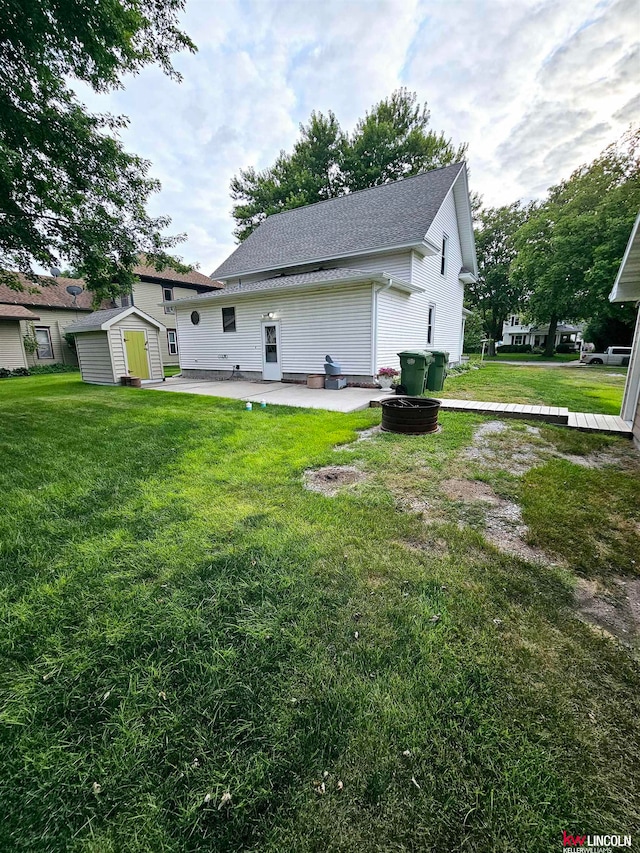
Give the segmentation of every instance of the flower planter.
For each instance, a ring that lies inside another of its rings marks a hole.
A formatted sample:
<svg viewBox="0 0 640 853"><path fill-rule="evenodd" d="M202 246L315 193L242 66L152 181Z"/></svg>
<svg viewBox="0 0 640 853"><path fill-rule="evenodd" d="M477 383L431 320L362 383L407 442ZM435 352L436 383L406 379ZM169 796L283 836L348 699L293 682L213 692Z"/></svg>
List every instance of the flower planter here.
<svg viewBox="0 0 640 853"><path fill-rule="evenodd" d="M386 390L391 388L393 383L393 377L383 376L377 376L377 382L381 389Z"/></svg>

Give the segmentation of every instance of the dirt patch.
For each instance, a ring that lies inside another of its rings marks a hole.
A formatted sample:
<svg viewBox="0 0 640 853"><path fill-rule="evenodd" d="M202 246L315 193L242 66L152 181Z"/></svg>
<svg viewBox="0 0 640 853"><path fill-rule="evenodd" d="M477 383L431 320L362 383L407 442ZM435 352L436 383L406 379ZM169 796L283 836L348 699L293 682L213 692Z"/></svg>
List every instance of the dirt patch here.
<svg viewBox="0 0 640 853"><path fill-rule="evenodd" d="M531 562L539 562L549 565L557 565L558 561L553 559L543 550L530 546L526 541L528 530L523 521L520 507L516 503L499 499L499 503L487 513L486 520L485 537L501 551Z"/></svg>
<svg viewBox="0 0 640 853"><path fill-rule="evenodd" d="M345 445L339 445L334 448L336 452L345 450L349 451L353 451L360 442L367 441L372 439L381 432L381 426L374 426L374 427L358 431L358 436L356 440Z"/></svg>
<svg viewBox="0 0 640 853"><path fill-rule="evenodd" d="M307 489L329 496L335 496L341 488L347 486L362 482L366 479L366 475L358 469L352 466L326 466L324 468L306 471L304 475L304 484Z"/></svg>
<svg viewBox="0 0 640 853"><path fill-rule="evenodd" d="M537 451L539 449L528 443L522 442L522 434L517 432L501 421L488 421L480 426L475 432L472 445L467 448L464 453L464 458L477 462L490 469L501 469L520 477L541 461ZM540 432L537 427L526 427L530 435L536 435ZM508 432L512 434L503 435Z"/></svg>
<svg viewBox="0 0 640 853"><path fill-rule="evenodd" d="M630 647L638 647L640 640L640 579L628 579L614 576L607 586L594 581L580 579L575 591L575 596L579 618Z"/></svg>
<svg viewBox="0 0 640 853"><path fill-rule="evenodd" d="M481 482L463 479L450 479L442 482L441 487L446 496L451 500L470 502L475 501L481 501L486 503L495 504L499 503L500 499L489 485Z"/></svg>
<svg viewBox="0 0 640 853"><path fill-rule="evenodd" d="M442 554L448 554L449 546L446 540L440 537L436 537L425 541L411 540L401 540L397 543L411 551L415 551L423 553Z"/></svg>
<svg viewBox="0 0 640 853"><path fill-rule="evenodd" d="M583 467L597 469L612 466L627 471L640 472L640 458L632 447L621 444L584 455L570 454L565 454L555 451L553 455Z"/></svg>

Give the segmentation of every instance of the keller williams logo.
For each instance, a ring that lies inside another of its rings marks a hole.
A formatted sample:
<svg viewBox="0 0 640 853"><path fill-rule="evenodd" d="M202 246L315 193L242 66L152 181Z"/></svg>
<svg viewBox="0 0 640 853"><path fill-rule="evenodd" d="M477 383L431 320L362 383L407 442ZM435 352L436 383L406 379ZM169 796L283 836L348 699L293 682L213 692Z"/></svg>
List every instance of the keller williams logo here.
<svg viewBox="0 0 640 853"><path fill-rule="evenodd" d="M602 848L607 849L627 847L631 848L632 844L630 835L598 835L580 834L572 835L563 830L563 847L568 848Z"/></svg>

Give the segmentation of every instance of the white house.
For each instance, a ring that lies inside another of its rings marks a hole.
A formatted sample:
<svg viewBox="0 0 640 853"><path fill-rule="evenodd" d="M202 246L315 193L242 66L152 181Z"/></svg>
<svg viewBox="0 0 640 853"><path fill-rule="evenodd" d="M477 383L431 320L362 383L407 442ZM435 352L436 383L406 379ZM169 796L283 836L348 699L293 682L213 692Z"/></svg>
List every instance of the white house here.
<svg viewBox="0 0 640 853"><path fill-rule="evenodd" d="M322 373L326 354L342 364L343 372L351 383L372 383L380 367L399 367L398 352L407 349L439 349L449 351L451 363L461 360L464 318L463 303L464 284L475 280L477 269L466 165L459 163L409 178L270 216L231 255L211 276L226 285L222 290L173 301L180 345L180 365L184 376L216 379L230 376L232 370L249 379L303 381L309 373Z"/></svg>
<svg viewBox="0 0 640 853"><path fill-rule="evenodd" d="M623 302L628 301L640 303L640 212L637 217L609 299L614 302ZM632 424L632 431L635 444L640 450L640 309L637 318L631 356L626 381L621 413L622 419Z"/></svg>
<svg viewBox="0 0 640 853"><path fill-rule="evenodd" d="M549 325L537 325L521 323L519 315L512 315L503 323L502 336L502 345L530 345L534 347L545 347L549 332ZM570 344L575 346L576 350L580 350L584 326L580 324L575 325L559 322L555 334L554 347L563 344Z"/></svg>

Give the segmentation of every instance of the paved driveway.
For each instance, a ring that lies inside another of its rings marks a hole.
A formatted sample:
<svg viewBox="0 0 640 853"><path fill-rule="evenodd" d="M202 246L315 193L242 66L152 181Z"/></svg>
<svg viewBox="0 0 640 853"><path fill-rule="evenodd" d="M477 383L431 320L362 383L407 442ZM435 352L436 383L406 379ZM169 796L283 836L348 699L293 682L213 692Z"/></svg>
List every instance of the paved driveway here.
<svg viewBox="0 0 640 853"><path fill-rule="evenodd" d="M337 411L345 413L367 408L372 400L379 400L389 396L390 392L377 389L347 388L336 391L321 389L311 389L304 385L291 384L276 382L253 382L241 380L224 380L218 381L189 379L176 376L159 383L144 383L143 388L157 391L187 393L248 401L259 405L262 400L272 404Z"/></svg>

